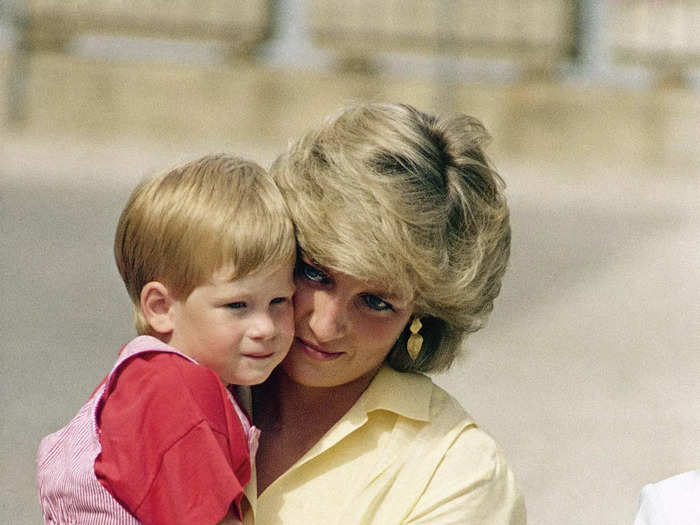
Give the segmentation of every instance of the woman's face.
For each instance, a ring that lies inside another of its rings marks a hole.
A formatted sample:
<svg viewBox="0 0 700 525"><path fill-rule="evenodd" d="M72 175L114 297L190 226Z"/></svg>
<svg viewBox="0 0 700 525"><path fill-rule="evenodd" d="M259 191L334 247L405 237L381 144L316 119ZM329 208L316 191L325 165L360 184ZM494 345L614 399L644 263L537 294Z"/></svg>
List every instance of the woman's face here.
<svg viewBox="0 0 700 525"><path fill-rule="evenodd" d="M324 387L335 387L358 381L369 381L381 365L410 318L413 305L411 300L390 296L381 287L370 285L346 274L321 267L303 258L297 270L295 300L295 339L290 351L282 366L287 375L296 382L305 386Z"/></svg>

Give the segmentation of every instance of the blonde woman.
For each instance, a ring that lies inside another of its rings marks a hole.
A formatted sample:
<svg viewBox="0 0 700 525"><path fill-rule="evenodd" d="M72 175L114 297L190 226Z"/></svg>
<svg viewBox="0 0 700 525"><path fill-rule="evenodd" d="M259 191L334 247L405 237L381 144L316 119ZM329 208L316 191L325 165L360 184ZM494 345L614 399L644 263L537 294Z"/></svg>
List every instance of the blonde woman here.
<svg viewBox="0 0 700 525"><path fill-rule="evenodd" d="M420 372L443 370L453 362L466 335L481 328L499 292L509 253L510 229L502 182L481 150L488 137L481 123L470 117L435 118L406 105L370 104L349 107L291 146L272 166L272 175L284 195L296 228L300 253L296 271L295 338L290 353L265 384L253 390L253 417L262 434L256 461L256 475L246 491L252 511L245 513L245 524L377 524L422 523L525 524L523 498L500 449L453 398Z"/></svg>

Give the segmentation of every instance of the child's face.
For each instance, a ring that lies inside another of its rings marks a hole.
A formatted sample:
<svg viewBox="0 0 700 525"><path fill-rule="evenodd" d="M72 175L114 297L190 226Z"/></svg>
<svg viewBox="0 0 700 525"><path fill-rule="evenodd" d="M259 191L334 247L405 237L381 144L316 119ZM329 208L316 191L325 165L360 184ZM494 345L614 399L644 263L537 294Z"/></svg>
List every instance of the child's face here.
<svg viewBox="0 0 700 525"><path fill-rule="evenodd" d="M251 385L263 382L286 355L293 340L294 328L292 296L294 291L292 263L269 269L264 269L239 279L229 280L230 268L224 268L214 273L209 282L195 288L185 301L176 301L171 308L173 331L168 344L215 372L225 384Z"/></svg>

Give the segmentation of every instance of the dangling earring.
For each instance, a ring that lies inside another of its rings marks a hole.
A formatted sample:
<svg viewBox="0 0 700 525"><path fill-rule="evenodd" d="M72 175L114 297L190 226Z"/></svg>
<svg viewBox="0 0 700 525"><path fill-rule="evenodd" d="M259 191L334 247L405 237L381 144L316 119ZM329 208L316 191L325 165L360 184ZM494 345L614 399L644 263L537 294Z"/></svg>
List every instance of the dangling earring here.
<svg viewBox="0 0 700 525"><path fill-rule="evenodd" d="M412 322L409 328L411 334L407 342L407 350L411 360L415 361L419 354L420 353L423 341L423 337L419 333L420 329L422 328L422 324L419 318L415 317Z"/></svg>

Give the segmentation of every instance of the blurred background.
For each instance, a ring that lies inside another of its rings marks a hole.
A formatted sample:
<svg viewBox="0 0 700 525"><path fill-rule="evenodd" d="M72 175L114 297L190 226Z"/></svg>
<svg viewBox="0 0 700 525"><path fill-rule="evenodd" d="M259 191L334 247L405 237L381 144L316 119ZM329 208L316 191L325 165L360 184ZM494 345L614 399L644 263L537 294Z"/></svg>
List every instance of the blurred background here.
<svg viewBox="0 0 700 525"><path fill-rule="evenodd" d="M266 167L292 138L351 100L385 100L409 103L433 113L465 112L481 118L494 136L490 154L507 183L514 231L511 266L488 327L468 340L466 356L447 373L436 377L501 444L524 490L531 524L632 524L641 486L700 466L700 144L700 0L387 0L379 3L366 0L8 0L0 1L0 426L0 523L23 524L41 523L34 485L34 454L39 440L71 418L112 364L119 347L133 336L130 306L112 260L111 245L118 216L134 184L144 176L208 152L227 151L252 158Z"/></svg>

